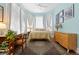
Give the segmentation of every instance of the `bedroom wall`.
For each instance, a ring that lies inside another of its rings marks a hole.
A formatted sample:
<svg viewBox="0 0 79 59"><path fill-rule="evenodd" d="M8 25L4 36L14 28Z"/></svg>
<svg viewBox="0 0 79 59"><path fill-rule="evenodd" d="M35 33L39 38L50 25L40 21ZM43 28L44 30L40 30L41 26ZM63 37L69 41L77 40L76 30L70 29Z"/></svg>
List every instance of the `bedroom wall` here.
<svg viewBox="0 0 79 59"><path fill-rule="evenodd" d="M64 20L64 23L62 24L63 28L60 28L59 31L60 32L75 33L77 33L78 34L77 37L77 52L79 53L79 26L78 28L79 22L79 4L74 4L74 9L75 7L74 12L75 17L67 20ZM54 20L56 20L55 16L56 16L57 13L64 9L69 7L70 6L72 5L70 4L61 4L58 6L59 7L55 9L54 14Z"/></svg>

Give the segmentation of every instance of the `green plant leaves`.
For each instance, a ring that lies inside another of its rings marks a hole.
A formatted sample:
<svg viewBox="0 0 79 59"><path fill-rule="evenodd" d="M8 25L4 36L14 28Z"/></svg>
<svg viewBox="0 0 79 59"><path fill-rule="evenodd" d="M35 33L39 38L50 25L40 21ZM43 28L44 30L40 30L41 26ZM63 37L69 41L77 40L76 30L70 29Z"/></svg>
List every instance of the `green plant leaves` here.
<svg viewBox="0 0 79 59"><path fill-rule="evenodd" d="M13 30L8 30L7 34L6 35L7 39L5 40L10 41L11 41L15 40L16 36L16 32L12 31Z"/></svg>

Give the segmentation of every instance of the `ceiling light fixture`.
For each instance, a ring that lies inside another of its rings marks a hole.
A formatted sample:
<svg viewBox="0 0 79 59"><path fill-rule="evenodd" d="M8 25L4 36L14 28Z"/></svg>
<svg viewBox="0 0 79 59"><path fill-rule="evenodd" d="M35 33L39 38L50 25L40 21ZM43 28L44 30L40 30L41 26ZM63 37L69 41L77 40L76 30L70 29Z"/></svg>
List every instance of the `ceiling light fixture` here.
<svg viewBox="0 0 79 59"><path fill-rule="evenodd" d="M39 4L41 3L37 4L37 6L43 7L45 8L49 7L43 4Z"/></svg>

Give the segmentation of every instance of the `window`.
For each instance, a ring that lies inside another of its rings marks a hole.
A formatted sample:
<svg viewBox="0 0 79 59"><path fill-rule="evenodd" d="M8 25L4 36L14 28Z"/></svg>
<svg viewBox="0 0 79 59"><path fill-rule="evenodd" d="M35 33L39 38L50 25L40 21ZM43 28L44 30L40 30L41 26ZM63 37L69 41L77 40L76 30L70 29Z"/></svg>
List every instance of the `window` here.
<svg viewBox="0 0 79 59"><path fill-rule="evenodd" d="M43 23L43 16L36 16L36 28L44 28Z"/></svg>

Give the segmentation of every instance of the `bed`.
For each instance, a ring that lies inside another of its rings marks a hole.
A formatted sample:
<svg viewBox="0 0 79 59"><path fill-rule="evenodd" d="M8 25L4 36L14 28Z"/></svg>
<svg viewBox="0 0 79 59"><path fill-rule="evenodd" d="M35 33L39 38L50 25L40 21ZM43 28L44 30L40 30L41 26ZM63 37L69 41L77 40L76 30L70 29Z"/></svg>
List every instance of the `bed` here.
<svg viewBox="0 0 79 59"><path fill-rule="evenodd" d="M50 33L47 31L33 31L31 32L30 32L28 41L33 40L31 39L36 39L36 40L40 39L44 40L42 39L46 40L45 39L50 41Z"/></svg>

